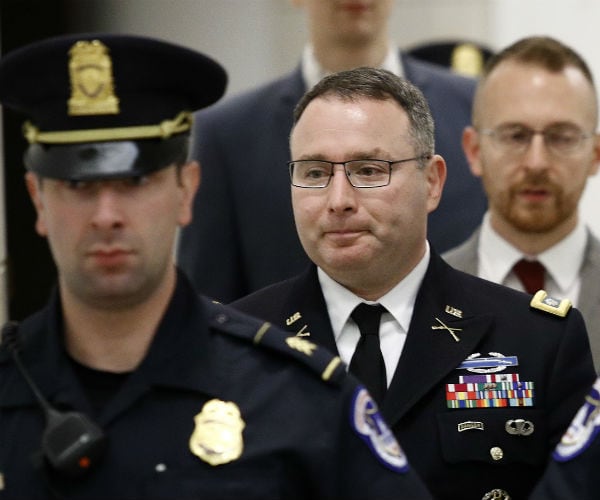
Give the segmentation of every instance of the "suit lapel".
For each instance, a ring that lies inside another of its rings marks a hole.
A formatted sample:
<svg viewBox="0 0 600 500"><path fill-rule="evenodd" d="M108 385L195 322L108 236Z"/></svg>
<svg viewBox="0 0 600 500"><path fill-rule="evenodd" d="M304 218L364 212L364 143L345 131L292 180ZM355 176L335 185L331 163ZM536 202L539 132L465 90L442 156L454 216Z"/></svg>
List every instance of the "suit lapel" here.
<svg viewBox="0 0 600 500"><path fill-rule="evenodd" d="M600 242L588 231L588 241L584 255L584 261L580 272L581 280L581 287L578 298L577 305L585 319L590 341L593 357L596 364L596 369L600 371L600 305L598 297L600 297Z"/></svg>
<svg viewBox="0 0 600 500"><path fill-rule="evenodd" d="M284 83L281 87L281 99L286 105L286 112L289 107L294 107L297 102L302 96L306 90L304 80L303 80L301 67L299 64L291 73L283 78L285 79ZM292 121L292 115L287 116L287 121Z"/></svg>
<svg viewBox="0 0 600 500"><path fill-rule="evenodd" d="M419 66L413 57L400 51L399 57L401 62L406 79L418 87L426 97L429 93L430 82L426 74L419 70Z"/></svg>
<svg viewBox="0 0 600 500"><path fill-rule="evenodd" d="M490 329L493 318L489 315L462 315L460 276L432 252L431 261L417 297L409 330L402 354L382 407L383 413L391 425L395 424L422 398L432 389L436 387L470 355L476 351L477 346Z"/></svg>
<svg viewBox="0 0 600 500"><path fill-rule="evenodd" d="M481 228L480 226L469 238L469 239L459 246L443 254L444 259L453 267L467 273L477 276L479 264L478 257L478 251Z"/></svg>

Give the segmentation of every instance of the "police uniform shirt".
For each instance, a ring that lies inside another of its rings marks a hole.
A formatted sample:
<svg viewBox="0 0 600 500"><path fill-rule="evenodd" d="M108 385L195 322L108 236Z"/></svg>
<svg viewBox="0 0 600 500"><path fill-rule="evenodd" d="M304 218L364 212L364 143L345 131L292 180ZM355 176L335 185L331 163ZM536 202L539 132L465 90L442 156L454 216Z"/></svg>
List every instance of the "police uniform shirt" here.
<svg viewBox="0 0 600 500"><path fill-rule="evenodd" d="M247 316L228 307L198 298L186 278L179 274L177 289L145 359L95 419L109 438L105 456L82 479L63 478L40 462L29 460L39 450L43 420L41 410L5 350L0 352L0 479L0 499L48 499L51 491L64 498L208 498L398 498L430 498L398 447L395 451L393 434L376 438L361 428L362 416L374 409L353 377L347 376L340 363L332 371L328 383L322 380L316 365L336 358L326 351L298 338L290 345L280 330L266 328L262 321ZM22 323L20 331L22 359L45 395L55 407L91 411L60 344L60 305L56 293L49 308ZM209 403L217 406L208 412Z"/></svg>
<svg viewBox="0 0 600 500"><path fill-rule="evenodd" d="M581 282L579 274L583 261L587 240L586 230L583 223L579 222L575 229L565 238L555 245L535 257L546 269L544 288L550 296L559 297L567 297L577 306ZM491 226L489 212L484 218L481 229L478 252L479 262L478 276L523 292L523 286L512 270L515 263L525 256L517 249L499 235Z"/></svg>
<svg viewBox="0 0 600 500"><path fill-rule="evenodd" d="M375 302L366 301L357 296L328 276L322 269L318 268L318 277L325 300L338 351L343 361L349 365L360 337L359 329L350 316L355 307L363 302L372 304L378 303L384 306L388 311L382 315L380 330L380 347L385 362L387 383L388 387L395 372L404 344L409 327L417 294L429 263L430 255L429 247L427 243L425 255L413 270L398 284L391 290Z"/></svg>

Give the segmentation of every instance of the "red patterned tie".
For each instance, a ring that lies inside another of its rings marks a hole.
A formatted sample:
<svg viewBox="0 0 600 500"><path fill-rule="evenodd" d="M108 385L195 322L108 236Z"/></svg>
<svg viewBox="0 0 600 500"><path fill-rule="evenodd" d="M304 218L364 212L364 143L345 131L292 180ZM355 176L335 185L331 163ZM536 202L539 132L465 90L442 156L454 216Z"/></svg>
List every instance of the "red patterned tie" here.
<svg viewBox="0 0 600 500"><path fill-rule="evenodd" d="M518 276L526 291L531 294L535 294L539 290L544 288L544 280L545 268L540 262L522 259L516 263L513 268L514 273Z"/></svg>

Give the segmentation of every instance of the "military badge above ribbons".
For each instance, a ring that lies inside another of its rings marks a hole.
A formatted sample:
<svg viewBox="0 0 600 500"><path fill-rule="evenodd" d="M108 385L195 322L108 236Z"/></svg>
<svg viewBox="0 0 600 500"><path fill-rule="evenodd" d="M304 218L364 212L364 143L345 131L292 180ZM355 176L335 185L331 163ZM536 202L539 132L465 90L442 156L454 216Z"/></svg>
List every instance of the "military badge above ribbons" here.
<svg viewBox="0 0 600 500"><path fill-rule="evenodd" d="M409 468L407 459L404 453L391 430L385 422L381 414L377 405L368 392L363 386L359 386L356 390L351 407L351 425L374 453L381 463L392 470L403 473L407 472Z"/></svg>
<svg viewBox="0 0 600 500"><path fill-rule="evenodd" d="M518 367L518 360L516 356L505 356L496 352L490 352L488 357L481 357L480 353L475 353L471 355L456 368L464 369L477 375L469 375L459 376L458 383L446 384L446 395L447 407L454 409L477 408L512 407L524 407L533 406L534 398L534 381L520 381L519 373L499 373L510 367Z"/></svg>
<svg viewBox="0 0 600 500"><path fill-rule="evenodd" d="M598 378L594 384L583 405L578 412L553 453L553 458L559 462L565 462L570 460L577 456L587 449L600 430L600 378Z"/></svg>

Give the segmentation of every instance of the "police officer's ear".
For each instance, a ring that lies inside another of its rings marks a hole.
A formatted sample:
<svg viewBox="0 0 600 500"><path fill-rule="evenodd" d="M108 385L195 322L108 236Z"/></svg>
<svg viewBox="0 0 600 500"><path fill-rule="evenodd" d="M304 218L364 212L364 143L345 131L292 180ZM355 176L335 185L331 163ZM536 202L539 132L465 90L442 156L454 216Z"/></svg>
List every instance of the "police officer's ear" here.
<svg viewBox="0 0 600 500"><path fill-rule="evenodd" d="M179 170L179 184L181 196L180 203L180 211L178 219L179 226L186 226L191 222L193 210L193 202L201 181L201 171L199 163L196 161L187 161Z"/></svg>
<svg viewBox="0 0 600 500"><path fill-rule="evenodd" d="M25 179L26 187L35 209L37 216L35 226L36 231L39 235L44 237L47 235L47 231L44 218L45 211L44 210L44 206L41 195L42 185L42 179L33 172L28 171L25 175Z"/></svg>

